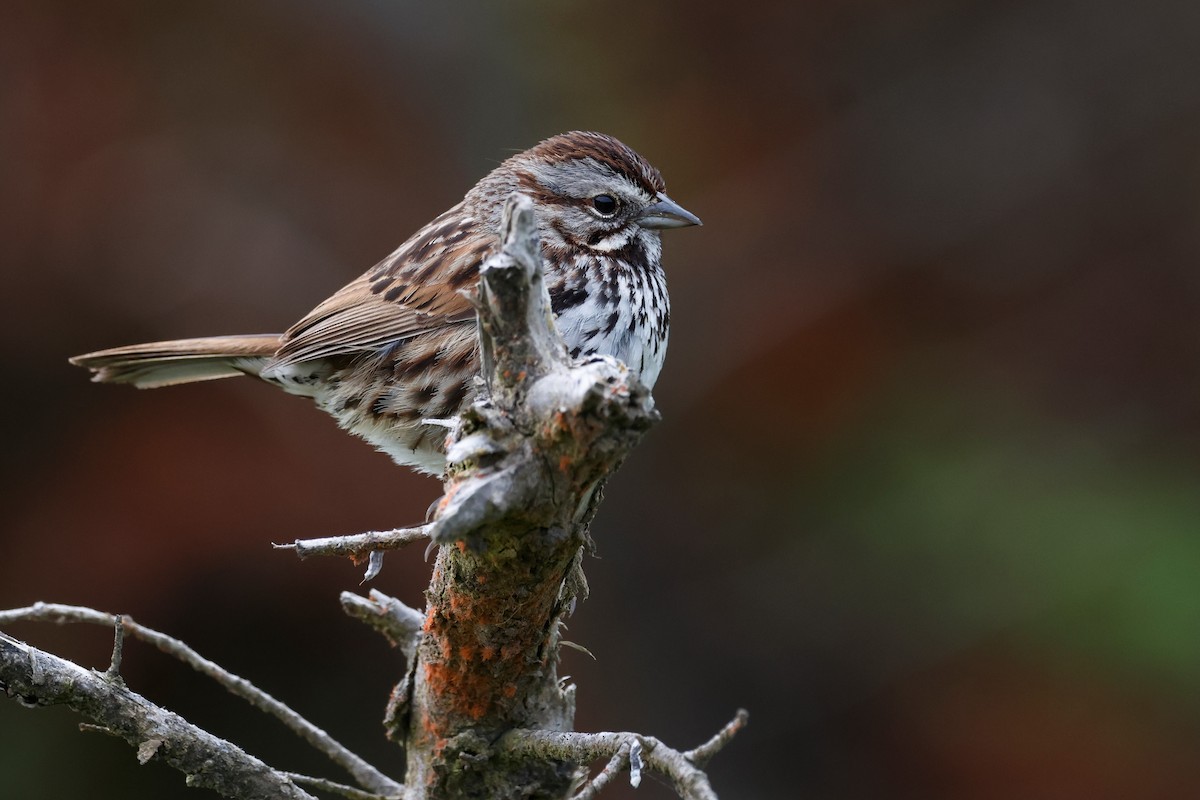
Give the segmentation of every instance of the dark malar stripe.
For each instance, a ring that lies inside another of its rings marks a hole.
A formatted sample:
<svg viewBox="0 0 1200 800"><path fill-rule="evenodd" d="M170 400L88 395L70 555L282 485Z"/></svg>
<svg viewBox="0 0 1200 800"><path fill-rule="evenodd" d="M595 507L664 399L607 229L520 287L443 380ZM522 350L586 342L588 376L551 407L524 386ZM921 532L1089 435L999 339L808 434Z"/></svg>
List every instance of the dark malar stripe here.
<svg viewBox="0 0 1200 800"><path fill-rule="evenodd" d="M632 237L626 244L610 253L610 257L624 260L635 272L644 274L650 271L651 267L645 248L637 237Z"/></svg>

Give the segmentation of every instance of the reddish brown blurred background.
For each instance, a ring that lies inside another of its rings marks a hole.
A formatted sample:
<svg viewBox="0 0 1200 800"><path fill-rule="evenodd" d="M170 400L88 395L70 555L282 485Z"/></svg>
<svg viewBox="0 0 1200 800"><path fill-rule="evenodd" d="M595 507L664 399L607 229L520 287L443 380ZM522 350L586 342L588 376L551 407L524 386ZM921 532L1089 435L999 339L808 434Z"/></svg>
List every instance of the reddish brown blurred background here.
<svg viewBox="0 0 1200 800"><path fill-rule="evenodd" d="M90 349L156 338L279 330L383 255L510 153L567 128L615 133L663 169L673 196L704 219L705 227L666 235L674 314L670 358L656 394L665 418L612 483L594 531L602 557L586 565L594 596L572 618L570 635L598 657L566 651L562 670L578 681L581 729L637 729L692 747L745 705L753 724L711 768L716 788L727 798L1180 798L1200 786L1200 270L1200 6L1190 0L973 2L519 3L461 7L378 0L223 2L7 2L0 12L0 230L4 268L0 607L54 600L131 613L259 683L395 774L401 761L378 723L399 664L380 639L338 613L337 591L355 588L360 571L342 562L297 562L269 542L417 522L439 486L393 466L303 402L245 379L148 393L93 385L64 359ZM201 796L163 765L140 767L124 743L76 730L71 713L0 703L0 796L17 798ZM146 647L127 648L130 685L281 767L341 777L286 734ZM19 626L8 631L96 666L108 662L106 631ZM429 569L416 550L390 556L377 587L419 605ZM636 797L671 796L649 784Z"/></svg>

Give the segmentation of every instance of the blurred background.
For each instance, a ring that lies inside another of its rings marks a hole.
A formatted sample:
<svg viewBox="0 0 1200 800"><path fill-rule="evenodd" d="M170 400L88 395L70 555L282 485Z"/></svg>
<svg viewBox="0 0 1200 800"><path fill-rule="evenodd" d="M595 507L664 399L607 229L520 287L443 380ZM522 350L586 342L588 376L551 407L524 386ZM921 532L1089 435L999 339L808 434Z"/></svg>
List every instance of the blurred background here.
<svg viewBox="0 0 1200 800"><path fill-rule="evenodd" d="M665 417L613 481L593 531L601 556L586 563L593 594L570 622L570 636L597 656L564 651L561 670L577 681L580 730L639 729L686 749L705 739L744 705L752 724L710 767L723 798L1175 798L1195 795L1200 776L1200 8L1188 0L828 1L513 3L464 7L387 0L7 2L0 11L0 353L8 380L0 416L0 608L52 600L129 613L258 683L398 777L401 754L384 740L379 720L400 664L379 637L339 613L337 592L356 588L361 572L344 561L298 561L269 543L417 523L440 485L397 468L304 402L247 379L150 392L94 385L65 358L92 349L160 338L279 331L396 246L508 155L564 129L597 129L619 136L663 170L671 194L706 223L664 237L674 311L669 360L655 395ZM77 730L72 713L0 702L0 772L4 797L198 798L169 767L138 764L124 742ZM132 687L282 768L342 777L271 722L144 645L128 645L123 672ZM96 667L108 662L108 631L17 625L8 632ZM418 549L391 555L375 587L420 606L429 570ZM636 798L672 797L652 781Z"/></svg>

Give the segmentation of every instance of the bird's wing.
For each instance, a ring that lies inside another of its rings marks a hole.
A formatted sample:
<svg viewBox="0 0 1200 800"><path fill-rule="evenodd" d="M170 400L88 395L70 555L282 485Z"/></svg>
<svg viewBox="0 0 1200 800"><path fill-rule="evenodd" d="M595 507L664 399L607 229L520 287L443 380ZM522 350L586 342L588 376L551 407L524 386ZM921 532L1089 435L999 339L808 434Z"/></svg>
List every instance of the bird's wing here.
<svg viewBox="0 0 1200 800"><path fill-rule="evenodd" d="M498 235L466 215L461 203L433 220L384 260L320 304L286 332L270 367L275 368L309 360L383 350L424 332L474 319L475 309L461 291L477 281L479 266L498 244Z"/></svg>

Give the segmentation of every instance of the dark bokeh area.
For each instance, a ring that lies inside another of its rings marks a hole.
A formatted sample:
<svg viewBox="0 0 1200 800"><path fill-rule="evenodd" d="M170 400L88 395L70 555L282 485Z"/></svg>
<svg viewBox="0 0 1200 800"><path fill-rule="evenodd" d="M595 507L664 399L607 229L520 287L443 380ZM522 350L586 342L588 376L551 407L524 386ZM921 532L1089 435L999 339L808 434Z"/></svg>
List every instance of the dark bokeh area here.
<svg viewBox="0 0 1200 800"><path fill-rule="evenodd" d="M672 195L706 222L664 237L674 314L669 359L655 394L665 417L613 481L593 532L601 555L586 564L593 594L571 620L569 636L597 656L564 651L562 670L577 681L580 729L637 729L690 748L745 705L752 724L710 769L717 791L729 798L1180 798L1200 786L1200 223L1200 5L1184 0L658 3L441 5L378 0L229 2L7 2L0 12L0 229L4 269L0 334L4 367L0 608L53 600L130 613L255 681L397 776L401 762L378 723L400 665L382 639L339 614L337 592L355 588L361 571L343 562L298 561L269 543L418 522L439 485L395 467L302 401L246 379L151 392L90 385L67 355L149 339L280 330L384 255L509 154L565 129L603 129L637 148L664 172ZM71 713L0 703L0 796L13 797L200 797L163 765L140 766L123 742L79 730ZM342 778L287 733L146 646L128 645L124 673L132 687L283 768ZM108 663L107 631L22 626L9 632L97 667ZM418 550L391 555L376 587L419 605L429 570ZM653 781L605 797L669 798Z"/></svg>

